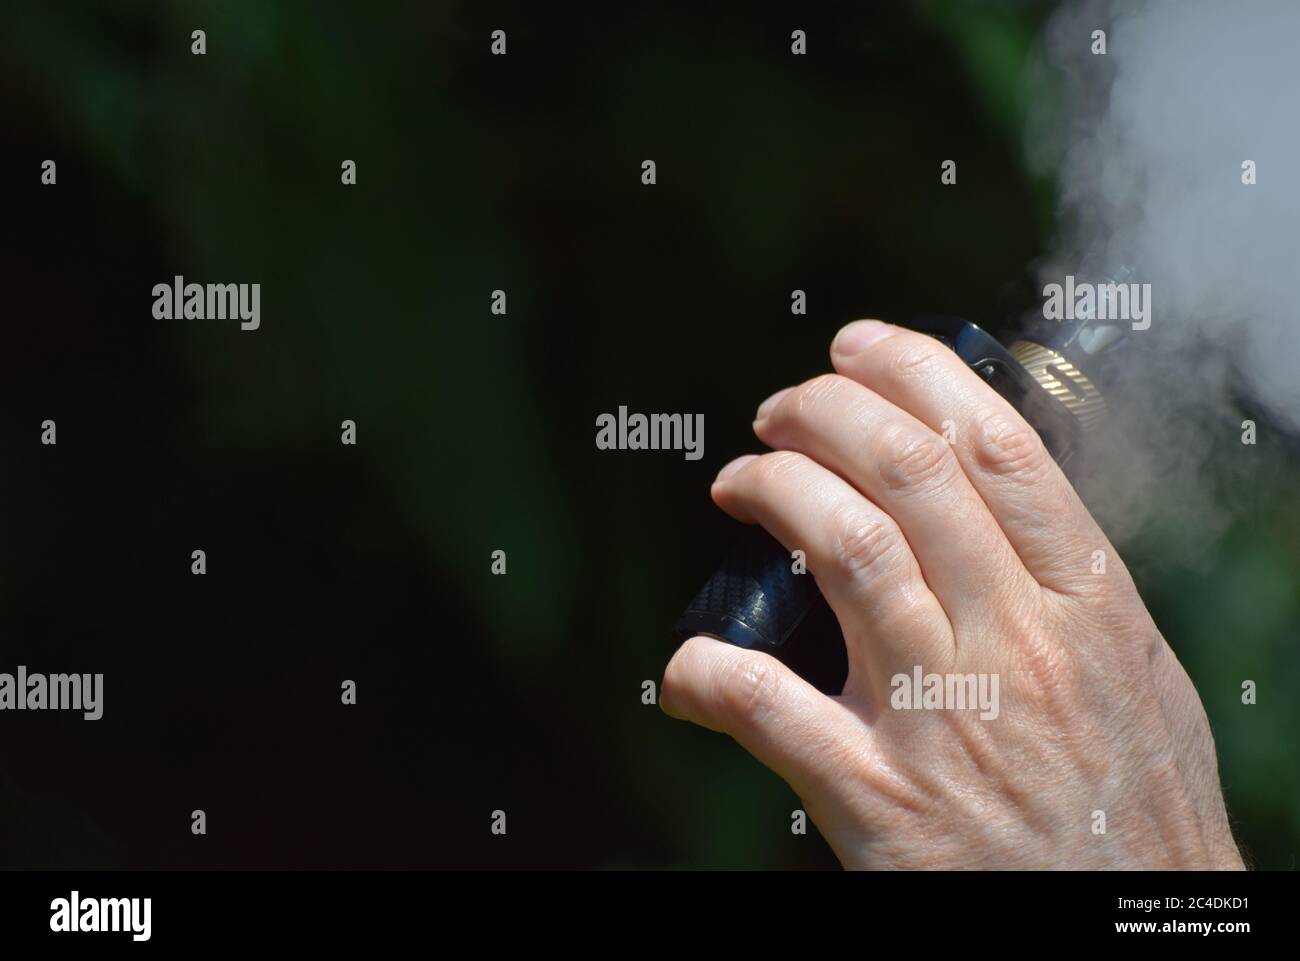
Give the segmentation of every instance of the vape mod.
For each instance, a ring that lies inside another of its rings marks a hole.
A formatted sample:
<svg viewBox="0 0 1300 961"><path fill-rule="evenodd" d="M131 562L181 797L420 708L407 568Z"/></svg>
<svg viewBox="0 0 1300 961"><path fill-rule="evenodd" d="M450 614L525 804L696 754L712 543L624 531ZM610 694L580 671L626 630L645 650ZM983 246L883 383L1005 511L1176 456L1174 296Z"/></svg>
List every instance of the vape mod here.
<svg viewBox="0 0 1300 961"><path fill-rule="evenodd" d="M1022 334L1007 347L975 324L957 317L926 316L909 325L940 340L1015 407L1039 433L1052 456L1067 472L1079 456L1083 438L1102 422L1107 408L1094 372L1098 357L1115 349L1128 332L1120 323L1083 318ZM709 635L742 647L778 653L821 598L813 576L794 572L791 557L784 547L760 527L747 528L674 625L674 634L678 644L694 635Z"/></svg>

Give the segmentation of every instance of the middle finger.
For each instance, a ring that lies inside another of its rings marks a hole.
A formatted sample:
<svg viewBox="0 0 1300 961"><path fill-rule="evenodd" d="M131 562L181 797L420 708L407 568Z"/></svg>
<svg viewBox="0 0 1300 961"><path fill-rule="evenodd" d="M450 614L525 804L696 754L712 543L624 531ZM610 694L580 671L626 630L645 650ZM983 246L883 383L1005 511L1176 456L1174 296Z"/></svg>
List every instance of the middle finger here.
<svg viewBox="0 0 1300 961"><path fill-rule="evenodd" d="M1014 550L967 477L947 442L923 423L859 383L836 374L825 374L779 395L763 405L754 426L756 435L772 448L800 451L841 476L895 520L916 556L926 580L954 625L990 622L998 613L1007 589L1028 591L1029 577Z"/></svg>

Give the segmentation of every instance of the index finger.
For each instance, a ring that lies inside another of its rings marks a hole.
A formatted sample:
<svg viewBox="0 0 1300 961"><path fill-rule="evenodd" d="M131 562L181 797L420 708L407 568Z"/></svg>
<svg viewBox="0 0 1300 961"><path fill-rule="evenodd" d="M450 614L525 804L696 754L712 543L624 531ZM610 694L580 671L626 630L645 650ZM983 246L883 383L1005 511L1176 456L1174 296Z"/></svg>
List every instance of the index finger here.
<svg viewBox="0 0 1300 961"><path fill-rule="evenodd" d="M1060 593L1077 593L1092 582L1092 553L1110 544L1037 434L1011 404L993 390L951 350L929 336L874 320L854 321L839 332L831 348L831 361L838 372L867 386L950 440L958 461L1031 575L1042 585Z"/></svg>

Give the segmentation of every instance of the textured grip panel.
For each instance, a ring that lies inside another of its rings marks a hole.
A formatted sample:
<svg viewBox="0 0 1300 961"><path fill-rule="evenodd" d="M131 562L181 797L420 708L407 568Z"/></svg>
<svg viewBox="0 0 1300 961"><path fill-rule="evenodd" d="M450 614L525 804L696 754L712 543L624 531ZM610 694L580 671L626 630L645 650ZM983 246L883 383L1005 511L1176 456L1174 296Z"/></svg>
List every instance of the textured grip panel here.
<svg viewBox="0 0 1300 961"><path fill-rule="evenodd" d="M791 554L762 528L754 527L746 530L679 619L674 630L679 642L698 634L716 637L741 647L772 651L778 650L818 599L819 590L811 573L794 574Z"/></svg>

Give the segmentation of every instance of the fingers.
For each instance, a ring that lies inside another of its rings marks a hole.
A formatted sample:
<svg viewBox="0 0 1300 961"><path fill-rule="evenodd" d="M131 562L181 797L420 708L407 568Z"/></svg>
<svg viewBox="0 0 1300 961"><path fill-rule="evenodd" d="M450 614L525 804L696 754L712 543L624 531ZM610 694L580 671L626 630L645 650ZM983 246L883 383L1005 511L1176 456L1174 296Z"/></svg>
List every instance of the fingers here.
<svg viewBox="0 0 1300 961"><path fill-rule="evenodd" d="M758 437L773 448L800 451L845 479L896 522L917 560L925 580L960 634L960 622L988 624L990 615L1020 579L1026 591L1032 584L1017 557L944 439L908 413L851 379L830 373L799 386L763 408L754 428Z"/></svg>
<svg viewBox="0 0 1300 961"><path fill-rule="evenodd" d="M1042 585L1069 594L1089 579L1093 550L1109 548L1108 542L1031 425L1004 399L981 380L953 351L926 335L874 321L858 321L842 330L832 345L831 356L835 369L907 412L936 433L947 432L961 467L1030 574Z"/></svg>
<svg viewBox="0 0 1300 961"><path fill-rule="evenodd" d="M862 770L862 764L872 765L873 746L870 729L845 706L824 695L771 656L705 637L694 637L680 647L665 669L660 700L661 708L670 715L730 735L759 760L783 778L803 798L825 798L848 779L848 772Z"/></svg>
<svg viewBox="0 0 1300 961"><path fill-rule="evenodd" d="M887 678L924 658L923 663L943 664L953 657L952 629L939 602L928 587L902 531L891 518L839 476L797 452L784 451L743 458L728 465L715 482L712 494L719 506L741 521L760 524L789 550L804 550L810 571L839 620L847 640L851 679L875 692L884 690Z"/></svg>

